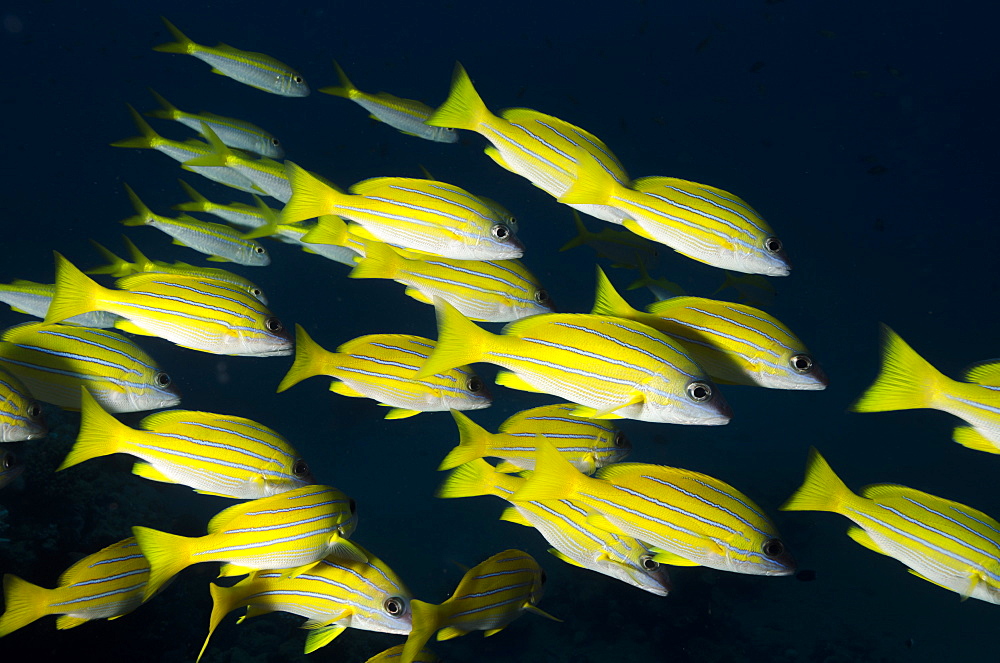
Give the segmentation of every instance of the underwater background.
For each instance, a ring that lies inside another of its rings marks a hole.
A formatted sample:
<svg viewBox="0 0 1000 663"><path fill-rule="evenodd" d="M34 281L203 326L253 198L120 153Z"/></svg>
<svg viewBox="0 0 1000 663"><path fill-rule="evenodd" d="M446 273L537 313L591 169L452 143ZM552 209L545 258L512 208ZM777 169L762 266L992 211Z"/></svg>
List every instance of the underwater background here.
<svg viewBox="0 0 1000 663"><path fill-rule="evenodd" d="M890 325L939 370L953 377L967 364L998 356L998 167L996 10L986 3L785 1L408 3L112 2L7 2L0 11L3 70L0 103L5 124L0 279L51 282L53 249L85 268L101 263L88 238L121 252L122 219L133 213L121 183L128 182L154 211L185 201L177 163L153 151L111 148L108 143L136 134L125 105L153 110L150 86L179 107L247 119L279 136L290 159L342 185L381 175L421 177L421 170L501 202L517 216L527 264L564 312L590 311L597 261L621 289L637 275L611 268L588 247L558 252L575 233L568 208L485 158L482 138L466 131L455 145L418 140L369 119L357 105L314 90L337 82L331 59L337 59L360 89L441 104L455 61L462 61L490 109L527 106L587 128L610 145L632 176L673 175L733 191L760 211L784 242L794 268L790 277L769 279L777 293L765 308L804 339L831 379L825 392L723 387L735 418L725 427L674 426L619 419L634 448L629 460L673 465L706 473L738 487L768 512L805 574L777 578L733 574L700 567L674 569L672 594L661 598L558 561L536 531L497 520L504 504L492 498L436 500L437 463L458 442L454 422L445 412L388 422L375 402L330 394L320 379L274 393L292 358L216 357L143 336L138 342L171 374L182 395L181 407L250 417L282 433L308 461L318 482L332 484L357 500L360 520L355 538L386 561L422 601L442 602L468 567L512 546L534 554L549 576L541 608L565 621L560 624L528 614L487 640L477 633L430 646L446 661L953 661L988 658L998 608L915 579L899 562L864 549L845 536L847 520L832 514L777 511L799 484L810 444L818 448L852 490L876 482L901 483L1000 516L999 459L952 443L953 417L929 409L866 415L846 411L878 371L879 321ZM0 570L51 588L67 566L143 525L194 536L230 501L134 477L126 456L106 457L55 474L74 437L79 415L46 406L51 436L16 447L28 467L21 480L0 492ZM228 267L264 286L272 309L289 328L298 322L325 348L371 332L437 336L432 308L407 298L393 281L346 279L348 267L272 242L269 268ZM164 593L124 618L58 631L48 616L0 640L2 660L56 660L86 654L113 660L193 661L207 629L214 564L186 569ZM307 99L281 98L212 74L195 58L152 51L168 39L160 13L200 44L225 43L274 56L303 72L314 91ZM298 618L278 612L237 625L232 615L217 629L203 661L305 661ZM712 296L725 274L664 249L649 270L700 296ZM361 662L404 638L351 630L308 659ZM494 405L473 417L490 431L514 412L558 399L493 386ZM129 235L151 258L207 263L154 230L129 229ZM245 195L182 173L213 201L248 200ZM28 319L3 307L0 328ZM647 291L626 294L639 307L653 300ZM186 129L157 124L165 135L186 137ZM477 364L476 370L490 382L496 368ZM121 418L134 427L142 413Z"/></svg>

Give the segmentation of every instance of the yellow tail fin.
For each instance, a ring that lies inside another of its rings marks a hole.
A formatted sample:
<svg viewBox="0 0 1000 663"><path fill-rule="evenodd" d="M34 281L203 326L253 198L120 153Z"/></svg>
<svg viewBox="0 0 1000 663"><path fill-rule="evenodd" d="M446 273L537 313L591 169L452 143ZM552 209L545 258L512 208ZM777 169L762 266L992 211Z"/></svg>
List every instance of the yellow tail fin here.
<svg viewBox="0 0 1000 663"><path fill-rule="evenodd" d="M359 259L356 265L349 274L349 278L362 279L370 278L393 279L399 274L405 259L393 250L389 245L365 239L364 244L365 257Z"/></svg>
<svg viewBox="0 0 1000 663"><path fill-rule="evenodd" d="M281 381L277 389L279 393L284 391L301 381L313 376L326 374L327 368L333 365L332 358L336 355L323 348L311 338L301 325L296 324L296 331L295 352L293 364Z"/></svg>
<svg viewBox="0 0 1000 663"><path fill-rule="evenodd" d="M51 613L48 604L52 601L51 594L56 591L40 587L11 574L4 574L3 579L3 587L5 610L0 617L0 638L31 623L40 618Z"/></svg>
<svg viewBox="0 0 1000 663"><path fill-rule="evenodd" d="M488 450L488 442L492 437L491 433L477 424L467 416L456 410L450 410L460 434L460 440L458 446L451 450L438 466L437 470L448 470L484 457Z"/></svg>
<svg viewBox="0 0 1000 663"><path fill-rule="evenodd" d="M496 494L492 480L495 473L493 467L481 458L477 458L461 465L452 470L435 492L435 496L441 498L449 498L472 497L484 495Z"/></svg>
<svg viewBox="0 0 1000 663"><path fill-rule="evenodd" d="M333 65L337 73L340 85L320 88L319 92L348 99L352 99L352 94L358 91L335 59Z"/></svg>
<svg viewBox="0 0 1000 663"><path fill-rule="evenodd" d="M165 140L155 132L152 128L130 104L128 107L134 122L140 131L141 136L128 138L111 143L111 146L120 147L143 148L141 149L153 148Z"/></svg>
<svg viewBox="0 0 1000 663"><path fill-rule="evenodd" d="M484 349L495 336L473 323L450 304L442 299L435 297L434 302L437 316L438 338L434 349L416 374L414 379L422 379L450 369L477 361L481 358Z"/></svg>
<svg viewBox="0 0 1000 663"><path fill-rule="evenodd" d="M286 224L327 215L332 212L332 207L336 201L345 196L293 162L285 161L286 169L292 193L292 197L286 204L281 213L281 222Z"/></svg>
<svg viewBox="0 0 1000 663"><path fill-rule="evenodd" d="M461 63L456 63L449 95L445 102L425 121L425 125L476 131L483 122L494 117L485 104L474 87L470 78Z"/></svg>
<svg viewBox="0 0 1000 663"><path fill-rule="evenodd" d="M596 481L580 473L558 450L551 442L541 437L537 439L535 469L527 478L526 483L509 498L515 501L533 501L553 499L566 499L571 497L581 480Z"/></svg>
<svg viewBox="0 0 1000 663"><path fill-rule="evenodd" d="M842 508L845 503L854 500L861 499L852 492L834 472L828 463L815 448L810 448L804 482L779 509L790 511L796 510L842 512Z"/></svg>
<svg viewBox="0 0 1000 663"><path fill-rule="evenodd" d="M48 323L59 322L72 317L93 311L101 310L99 302L102 295L109 291L88 277L59 253L55 252L56 288L44 321Z"/></svg>
<svg viewBox="0 0 1000 663"><path fill-rule="evenodd" d="M210 618L209 628L203 645L195 662L200 661L215 630L228 613L237 608L241 602L243 592L239 586L225 587L210 583L210 592L213 602L213 606Z"/></svg>
<svg viewBox="0 0 1000 663"><path fill-rule="evenodd" d="M143 601L147 600L157 593L163 585L191 563L191 539L145 527L135 526L132 531L142 553L150 564L149 576L144 593Z"/></svg>
<svg viewBox="0 0 1000 663"><path fill-rule="evenodd" d="M147 116L162 119L176 120L182 115L178 108L172 104L154 90L149 87L149 91L157 102L161 105L160 109L152 111L146 113Z"/></svg>
<svg viewBox="0 0 1000 663"><path fill-rule="evenodd" d="M412 627L403 648L400 658L400 663L412 663L431 636L441 627L443 614L438 605L427 603L414 599L409 602L412 614Z"/></svg>
<svg viewBox="0 0 1000 663"><path fill-rule="evenodd" d="M574 224L577 231L577 235L562 246L559 250L561 252L580 246L596 238L596 234L587 229L582 220L578 212L574 209L572 212L574 219Z"/></svg>
<svg viewBox="0 0 1000 663"><path fill-rule="evenodd" d="M118 453L126 435L132 430L103 409L85 387L81 387L81 419L79 432L75 444L56 471L62 470L93 458Z"/></svg>
<svg viewBox="0 0 1000 663"><path fill-rule="evenodd" d="M568 190L558 197L558 202L568 204L606 204L616 185L622 187L594 156L579 147L574 155L577 165L576 178Z"/></svg>
<svg viewBox="0 0 1000 663"><path fill-rule="evenodd" d="M161 52L186 54L194 52L197 45L170 22L166 18L161 16L161 19L176 41L153 46L153 50Z"/></svg>
<svg viewBox="0 0 1000 663"><path fill-rule="evenodd" d="M613 316L630 319L634 319L639 312L625 301L614 287L602 269L598 265L597 270L597 282L595 296L595 302L591 313L597 315Z"/></svg>
<svg viewBox="0 0 1000 663"><path fill-rule="evenodd" d="M101 255L109 264L104 266L91 269L84 272L87 274L108 274L117 277L126 276L135 272L131 263L118 256L96 241L91 239L90 242Z"/></svg>
<svg viewBox="0 0 1000 663"><path fill-rule="evenodd" d="M933 407L934 400L941 387L950 380L913 350L892 330L887 325L882 325L883 342L882 349L882 364L880 372L875 381L857 401L851 405L850 410L857 412L869 412L924 408Z"/></svg>

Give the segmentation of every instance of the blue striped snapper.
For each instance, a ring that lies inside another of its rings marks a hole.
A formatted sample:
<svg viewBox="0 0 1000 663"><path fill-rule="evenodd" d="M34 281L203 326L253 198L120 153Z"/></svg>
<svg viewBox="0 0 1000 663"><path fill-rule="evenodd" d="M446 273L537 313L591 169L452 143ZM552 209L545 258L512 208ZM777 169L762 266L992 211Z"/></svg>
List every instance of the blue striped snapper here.
<svg viewBox="0 0 1000 663"><path fill-rule="evenodd" d="M794 574L795 564L769 518L747 497L728 484L709 476L684 469L639 463L612 464L601 469L591 478L577 471L546 441L538 445L535 469L524 486L510 497L516 501L568 499L596 513L588 517L589 524L610 532L627 534L656 549L657 562L679 565L695 565L748 574L773 576Z"/></svg>
<svg viewBox="0 0 1000 663"><path fill-rule="evenodd" d="M522 411L510 417L501 424L498 433L492 434L458 411L452 411L460 436L459 445L449 453L439 466L439 470L450 469L479 458L489 457L503 459L496 468L503 473L534 469L536 443L540 439L547 439L579 470L589 475L605 465L623 460L630 452L632 447L625 435L607 420L591 419L572 415L575 404L555 404Z"/></svg>
<svg viewBox="0 0 1000 663"><path fill-rule="evenodd" d="M365 663L397 663L401 658L405 645L397 645L386 650L368 659ZM411 663L437 663L440 659L428 648L424 647L413 657Z"/></svg>
<svg viewBox="0 0 1000 663"><path fill-rule="evenodd" d="M17 377L6 370L0 365L0 443L15 442L41 438L47 435L48 430L42 415L41 408L29 390Z"/></svg>
<svg viewBox="0 0 1000 663"><path fill-rule="evenodd" d="M22 280L16 280L9 284L0 284L0 301L9 305L12 311L26 314L39 318L45 318L52 299L55 293L55 285ZM102 311L93 311L65 319L63 323L95 328L112 328L121 317Z"/></svg>
<svg viewBox="0 0 1000 663"><path fill-rule="evenodd" d="M241 288L263 304L267 305L267 300L261 288L248 279L225 269L197 266L182 262L169 263L152 260L144 255L128 237L122 236L129 253L131 262L120 257L92 239L91 243L108 262L105 266L86 270L85 274L108 274L115 277L122 277L137 273L155 273L185 275L197 278L207 278L227 283Z"/></svg>
<svg viewBox="0 0 1000 663"><path fill-rule="evenodd" d="M485 636L490 636L502 630L526 610L557 621L561 621L536 607L543 594L545 578L544 572L532 556L520 550L510 549L495 555L468 570L450 597L441 604L436 605L413 599L411 605L413 624L400 658L401 663L410 663L436 631L438 640L445 640L464 635L475 630L485 631Z"/></svg>
<svg viewBox="0 0 1000 663"><path fill-rule="evenodd" d="M268 132L249 122L205 112L193 113L182 111L151 89L151 93L162 108L145 114L151 117L176 121L196 131L200 131L203 123L209 126L226 145L275 159L284 158L284 150L279 140Z"/></svg>
<svg viewBox="0 0 1000 663"><path fill-rule="evenodd" d="M4 488L12 482L24 472L24 465L14 453L8 450L0 449L0 489Z"/></svg>
<svg viewBox="0 0 1000 663"><path fill-rule="evenodd" d="M262 356L276 356L292 354L292 343L279 320L262 304L243 290L220 281L179 275L141 273L119 279L118 290L104 288L89 278L62 256L56 252L56 293L46 317L46 322L55 322L93 310L103 310L125 318L115 323L117 328L136 334L159 336L183 347L216 354Z"/></svg>
<svg viewBox="0 0 1000 663"><path fill-rule="evenodd" d="M670 579L665 569L653 558L653 554L640 542L631 537L598 529L587 522L589 510L568 500L524 501L514 502L511 496L525 484L525 479L495 471L485 460L477 459L462 465L453 470L436 492L436 497L447 498L494 495L509 502L512 506L503 512L501 519L537 529L553 547L549 552L567 563L603 574L657 595L664 596L670 592Z"/></svg>
<svg viewBox="0 0 1000 663"><path fill-rule="evenodd" d="M131 187L126 184L125 188L137 214L121 221L126 226L148 226L153 227L172 237L175 244L182 245L209 256L208 261L229 261L248 266L265 266L270 264L270 257L265 248L255 241L243 237L238 231L227 225L206 222L184 214L176 218L165 217L154 213L140 200Z"/></svg>
<svg viewBox="0 0 1000 663"><path fill-rule="evenodd" d="M721 189L676 178L660 177L646 177L633 181L629 187L614 179L592 155L580 151L575 183L557 200L567 204L594 204L614 207L627 217L623 222L624 226L639 235L663 244L688 257L703 263L728 270L772 276L787 276L791 269L781 243L765 220L741 198Z"/></svg>
<svg viewBox="0 0 1000 663"><path fill-rule="evenodd" d="M953 441L969 448L995 454L1000 453L1000 360L991 360L977 364L967 370L960 381L945 376L919 355L888 326L882 324L882 366L876 380L850 408L856 412L869 412L927 408L940 410L961 418L967 425L954 428Z"/></svg>
<svg viewBox="0 0 1000 663"><path fill-rule="evenodd" d="M782 323L767 313L746 305L690 296L675 297L649 305L646 313L634 309L620 296L599 266L597 272L597 289L592 314L614 316L640 322L658 330L687 349L693 359L715 379L726 383L752 385L777 389L824 390L828 383L825 373L809 352L805 344Z"/></svg>
<svg viewBox="0 0 1000 663"><path fill-rule="evenodd" d="M339 85L319 88L319 92L348 99L356 103L370 113L370 117L386 124L405 134L437 142L452 143L459 141L454 129L428 126L425 122L435 110L420 101L400 98L385 92L373 94L362 92L350 81L338 63L334 60L333 64L339 77Z"/></svg>
<svg viewBox="0 0 1000 663"><path fill-rule="evenodd" d="M329 390L344 396L370 398L391 409L385 419L400 419L431 411L464 410L489 407L492 401L483 381L467 366L454 367L423 378L416 378L416 373L434 346L434 341L417 336L393 334L380 334L358 337L339 346L336 352L327 351L314 341L300 325L296 325L295 361L276 390L282 392L301 381L318 374L335 378Z"/></svg>
<svg viewBox="0 0 1000 663"><path fill-rule="evenodd" d="M266 426L242 417L193 411L171 410L147 416L140 422L141 430L130 428L110 415L88 392L83 392L80 430L74 445L57 470L62 470L94 458L120 453L130 454L142 460L133 466L133 474L155 481L185 485L200 493L239 499L258 499L299 488L313 481L308 465L282 436Z"/></svg>
<svg viewBox="0 0 1000 663"><path fill-rule="evenodd" d="M186 537L138 526L131 529L150 566L150 576L144 597L149 598L167 581L190 565L203 562L223 562L230 566L221 575L238 575L259 570L288 570L287 575L293 577L310 570L321 560L331 554L346 559L365 560L365 555L347 539L353 532L357 523L355 501L333 487L320 485L308 485L303 487L229 507L216 515L208 524L207 535L199 537Z"/></svg>
<svg viewBox="0 0 1000 663"><path fill-rule="evenodd" d="M6 610L0 617L0 638L45 616L53 614L60 615L56 623L57 629L69 629L94 619L114 619L135 610L144 600L143 592L148 579L149 567L133 538L127 538L82 559L71 566L60 577L58 586L52 590L40 587L11 574L4 575L3 581Z"/></svg>
<svg viewBox="0 0 1000 663"><path fill-rule="evenodd" d="M6 330L0 338L0 367L17 376L37 399L71 410L79 410L81 406L81 388L85 387L108 412L133 412L172 407L181 401L170 377L147 353L129 339L114 331L48 323L25 323Z"/></svg>
<svg viewBox="0 0 1000 663"><path fill-rule="evenodd" d="M847 532L850 537L864 547L902 562L916 576L961 595L963 600L970 597L1000 605L1000 523L984 513L962 504L900 485L890 484L869 485L856 495L845 485L815 448L811 448L803 484L780 509L787 510L828 511L845 516L854 523Z"/></svg>
<svg viewBox="0 0 1000 663"><path fill-rule="evenodd" d="M437 301L439 338L433 352L417 374L420 378L455 366L484 361L504 367L497 377L497 383L512 388L551 394L578 404L572 414L595 418L629 418L647 421L688 424L719 425L728 423L731 413L725 400L691 359L654 328L628 320L581 314L542 314L507 324L502 335L492 334L472 323L447 302Z"/></svg>
<svg viewBox="0 0 1000 663"><path fill-rule="evenodd" d="M593 156L612 178L626 186L630 180L619 160L601 140L585 130L557 118L526 108L505 109L499 116L492 114L479 96L462 64L456 64L449 97L427 121L428 125L470 130L479 133L492 144L484 152L504 169L528 179L531 183L557 198L565 193L576 178L578 151L582 150ZM624 221L624 214L611 205L583 203L571 206L595 217L618 224Z"/></svg>
<svg viewBox="0 0 1000 663"><path fill-rule="evenodd" d="M151 127L133 107L128 106L134 122L142 135L113 142L112 146L118 147L156 150L183 164L192 159L213 153L209 144L193 139L181 142L168 139L161 136ZM264 192L238 171L222 166L181 166L185 169L203 176L213 181L250 193L261 193Z"/></svg>
<svg viewBox="0 0 1000 663"><path fill-rule="evenodd" d="M255 188L283 203L291 199L291 189L283 163L266 157L253 158L240 151L231 149L223 143L211 127L203 123L200 130L208 141L210 148L209 152L186 161L183 167L190 170L208 167L225 167L241 175L254 184Z"/></svg>
<svg viewBox="0 0 1000 663"><path fill-rule="evenodd" d="M418 301L429 304L437 297L449 302L471 320L490 322L508 322L532 315L552 312L553 306L548 293L529 270L519 260L460 260L425 256L418 254L402 255L385 244L366 241L364 254L350 274L350 278L375 278L392 279L407 286L404 293Z"/></svg>
<svg viewBox="0 0 1000 663"><path fill-rule="evenodd" d="M282 221L288 223L329 214L334 214L355 222L373 239L442 257L478 260L496 260L518 258L523 255L523 246L512 229L495 210L470 193L456 186L432 180L387 177L370 179L353 185L347 193L340 192L294 163L286 162L293 194L282 212Z"/></svg>
<svg viewBox="0 0 1000 663"><path fill-rule="evenodd" d="M214 631L229 612L246 606L247 612L238 623L247 618L280 611L308 618L301 628L309 629L305 647L307 654L327 644L348 628L402 635L410 633L411 619L409 604L412 594L395 572L381 560L359 545L355 544L368 561L346 560L331 556L321 560L309 570L291 578L279 571L264 571L228 587L210 584L213 603L208 635L199 658L203 654Z"/></svg>
<svg viewBox="0 0 1000 663"><path fill-rule="evenodd" d="M310 91L302 75L287 65L268 55L238 49L223 43L211 47L195 43L187 37L165 18L160 17L176 41L152 47L156 51L170 53L189 54L209 64L213 73L223 75L260 90L287 97L307 97Z"/></svg>

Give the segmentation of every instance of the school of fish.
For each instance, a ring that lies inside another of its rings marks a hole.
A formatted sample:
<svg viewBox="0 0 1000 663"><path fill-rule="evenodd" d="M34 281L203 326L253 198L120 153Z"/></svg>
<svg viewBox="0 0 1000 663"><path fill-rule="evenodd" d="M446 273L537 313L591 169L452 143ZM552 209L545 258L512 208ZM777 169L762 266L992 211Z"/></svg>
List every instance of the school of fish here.
<svg viewBox="0 0 1000 663"><path fill-rule="evenodd" d="M436 661L425 645L478 630L493 636L526 611L560 622L538 607L547 577L535 557L517 549L505 550L468 569L453 593L439 604L418 600L383 559L354 540L363 506L333 486L315 484L308 463L279 432L243 416L184 409L170 376L140 345L144 336L156 336L193 351L232 356L292 357L278 392L318 375L332 378L329 390L341 396L371 399L387 407L386 420L446 410L456 421L455 447L441 459L439 499L493 495L506 502L500 519L538 530L557 559L663 597L671 591L670 567L703 566L746 575L787 576L797 572L792 549L754 499L720 479L689 469L624 461L635 450L616 419L714 427L739 416L724 399L729 384L780 390L823 390L829 382L819 362L787 325L752 305L689 295L647 271L665 248L729 272L722 287L774 293L764 276L789 276L791 264L775 231L743 198L716 187L661 175L633 179L603 140L570 122L524 107L491 112L461 65L456 66L449 95L439 108L383 92L363 93L334 61L338 84L318 91L355 102L373 118L409 136L450 145L463 131L481 134L488 158L572 208L579 235L563 249L587 244L620 267L641 272L630 289L646 286L661 300L640 311L629 304L599 267L591 312L555 312L551 295L519 259L532 251L517 238L518 221L501 203L434 178L375 177L343 188L290 160L277 137L245 120L181 110L153 91L160 108L146 114L201 134L182 142L161 137L136 109L128 108L140 135L113 145L162 151L189 172L249 195L241 202L215 203L187 182L180 216L161 216L125 186L136 213L121 224L154 227L211 261L256 269L272 262L267 237L349 267L348 278L393 280L405 286L404 294L435 308L437 339L394 333L314 340L300 324L291 329L270 312L262 287L230 269L151 260L127 237L128 260L95 243L106 264L85 272L56 252L52 284L17 281L0 286L0 301L34 318L0 332L0 444L0 489L19 478L22 457L48 433L39 402L81 412L77 440L58 470L118 453L135 457L134 475L238 501L213 517L200 537L181 536L136 524L128 537L76 562L51 590L6 573L0 637L50 614L60 630L132 612L164 590L173 577L195 563L219 564L219 575L243 578L234 584L208 584L214 606L200 658L227 613L246 608L241 620L279 610L306 618L305 653L323 647L351 627L405 636L407 641L368 660ZM781 509L838 512L854 522L847 534L862 546L902 562L914 575L965 597L1000 604L1000 522L969 506L896 484L875 484L853 493L813 448L803 483ZM940 373L887 327L883 328L883 365L875 382L851 407L856 413L933 407L963 419L952 439L970 449L1000 454L1000 360L978 363L957 381ZM195 56L215 73L272 94L305 98L311 91L302 74L272 57L223 44L202 46L163 19L174 40L154 50ZM509 417L495 434L476 423L473 412L499 399L469 365L480 362L499 365L498 385L557 398ZM116 413L151 412L135 428L118 421ZM588 230L577 211L615 225ZM485 330L480 323L506 323L500 334Z"/></svg>

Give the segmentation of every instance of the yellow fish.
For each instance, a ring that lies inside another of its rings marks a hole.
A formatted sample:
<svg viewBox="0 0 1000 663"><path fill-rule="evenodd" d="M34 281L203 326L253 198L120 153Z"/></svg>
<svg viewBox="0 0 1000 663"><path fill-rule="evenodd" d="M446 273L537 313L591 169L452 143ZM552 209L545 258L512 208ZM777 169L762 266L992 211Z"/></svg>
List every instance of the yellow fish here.
<svg viewBox="0 0 1000 663"><path fill-rule="evenodd" d="M969 425L955 427L953 441L969 448L996 454L1000 452L1000 360L991 360L975 365L964 374L964 381L953 380L942 374L913 350L890 328L883 325L882 369L876 380L850 408L857 412L869 412L927 408L935 409L950 413L964 420Z"/></svg>
<svg viewBox="0 0 1000 663"><path fill-rule="evenodd" d="M416 376L423 377L451 367L482 361L492 363L508 369L497 374L497 383L508 387L551 394L578 404L572 414L595 418L623 417L648 421L688 424L717 425L728 423L731 413L724 399L694 362L659 332L648 326L627 320L583 314L541 314L505 325L502 335L495 335L473 324L447 302L437 301L439 338L432 353Z"/></svg>
<svg viewBox="0 0 1000 663"><path fill-rule="evenodd" d="M42 415L41 408L18 378L4 370L0 362L0 443L14 442L41 438L47 434L48 430Z"/></svg>

